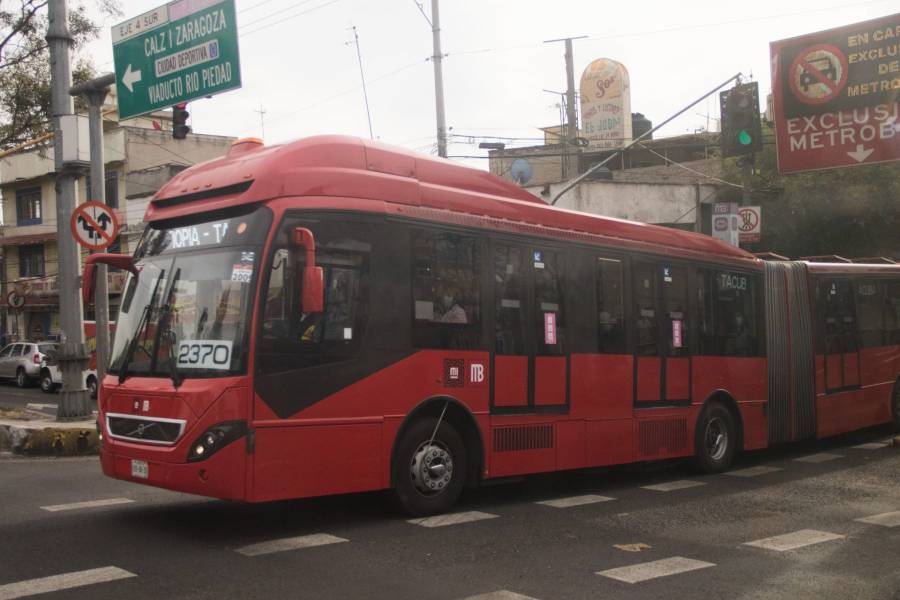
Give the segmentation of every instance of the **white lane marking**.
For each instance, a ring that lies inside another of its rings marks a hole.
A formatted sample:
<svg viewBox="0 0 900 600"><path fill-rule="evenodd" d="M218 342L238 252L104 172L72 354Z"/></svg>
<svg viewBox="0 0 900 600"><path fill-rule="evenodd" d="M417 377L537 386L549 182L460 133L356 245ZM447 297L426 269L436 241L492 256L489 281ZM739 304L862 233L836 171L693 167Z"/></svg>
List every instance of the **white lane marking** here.
<svg viewBox="0 0 900 600"><path fill-rule="evenodd" d="M80 509L110 506L131 503L135 501L127 498L111 498L101 500L87 501L67 504L53 505L39 507L43 510L51 512L55 512Z"/></svg>
<svg viewBox="0 0 900 600"><path fill-rule="evenodd" d="M812 530L801 530L795 532L749 542L745 543L744 545L752 546L774 551L781 552L796 549L815 544L844 538L846 536L822 531Z"/></svg>
<svg viewBox="0 0 900 600"><path fill-rule="evenodd" d="M757 467L752 467L724 473L726 475L740 477L754 477L779 471L783 470L779 467L761 466L755 466Z"/></svg>
<svg viewBox="0 0 900 600"><path fill-rule="evenodd" d="M110 566L27 580L9 584L0 585L0 600L10 600L38 594L42 594L133 577L138 575L117 567Z"/></svg>
<svg viewBox="0 0 900 600"><path fill-rule="evenodd" d="M309 535L279 539L250 545L239 548L235 550L238 553L247 556L255 556L293 550L309 548L338 543L348 542L349 540L328 534L313 534Z"/></svg>
<svg viewBox="0 0 900 600"><path fill-rule="evenodd" d="M817 464L845 457L842 455L827 453L818 453L793 459L795 462L799 462Z"/></svg>
<svg viewBox="0 0 900 600"><path fill-rule="evenodd" d="M567 508L615 500L615 498L599 495L583 495L536 502L538 504L558 508Z"/></svg>
<svg viewBox="0 0 900 600"><path fill-rule="evenodd" d="M716 564L677 556L670 558L597 572L595 574L629 583L637 583L653 579L715 566Z"/></svg>
<svg viewBox="0 0 900 600"><path fill-rule="evenodd" d="M496 518L500 515L475 511L469 511L408 520L409 523L430 528L454 525L464 523L488 519Z"/></svg>
<svg viewBox="0 0 900 600"><path fill-rule="evenodd" d="M852 446L853 449L870 450L875 450L884 448L890 445L886 442L868 442L870 443L859 444L861 445Z"/></svg>
<svg viewBox="0 0 900 600"><path fill-rule="evenodd" d="M890 528L900 526L900 511L895 511L857 519L854 521L871 524L879 525Z"/></svg>
<svg viewBox="0 0 900 600"><path fill-rule="evenodd" d="M26 408L35 410L52 409L56 409L59 407L55 404L37 403L27 403Z"/></svg>
<svg viewBox="0 0 900 600"><path fill-rule="evenodd" d="M462 600L537 600L534 598L506 590L496 591L467 597Z"/></svg>
<svg viewBox="0 0 900 600"><path fill-rule="evenodd" d="M678 490L690 488L705 485L707 484L704 482L688 480L678 480L669 482L646 486L642 486L642 489L664 492L668 492Z"/></svg>

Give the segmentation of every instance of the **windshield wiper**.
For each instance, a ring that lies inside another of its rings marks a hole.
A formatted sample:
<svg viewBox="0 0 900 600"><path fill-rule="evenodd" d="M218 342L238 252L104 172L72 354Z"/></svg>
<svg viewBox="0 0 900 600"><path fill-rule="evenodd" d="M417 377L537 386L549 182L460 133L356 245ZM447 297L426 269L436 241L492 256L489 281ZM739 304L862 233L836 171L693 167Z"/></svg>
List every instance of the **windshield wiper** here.
<svg viewBox="0 0 900 600"><path fill-rule="evenodd" d="M133 337L129 342L129 346L126 350L121 368L119 370L119 376L118 380L119 384L123 383L127 376L129 364L137 347L139 338L140 338L153 307L160 284L165 273L163 268L156 279L151 296L149 301L143 310Z"/></svg>
<svg viewBox="0 0 900 600"><path fill-rule="evenodd" d="M151 370L155 371L155 363L158 359L160 338L164 333L169 341L169 361L170 375L172 379L174 388L178 388L182 382L183 378L179 375L177 367L177 349L175 348L176 338L174 331L169 328L173 305L173 298L176 284L180 278L181 269L177 268L170 282L165 295L165 303L162 307L158 322L158 329L156 337L156 351L154 354L154 364Z"/></svg>

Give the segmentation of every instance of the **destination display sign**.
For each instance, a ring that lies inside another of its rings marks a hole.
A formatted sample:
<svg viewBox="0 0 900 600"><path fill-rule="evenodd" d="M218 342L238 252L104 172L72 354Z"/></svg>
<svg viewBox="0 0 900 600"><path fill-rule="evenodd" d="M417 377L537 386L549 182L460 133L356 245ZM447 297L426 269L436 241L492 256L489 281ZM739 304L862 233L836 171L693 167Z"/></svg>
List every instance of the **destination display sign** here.
<svg viewBox="0 0 900 600"><path fill-rule="evenodd" d="M900 13L891 16L771 43L774 111L779 171L785 173L900 160Z"/></svg>
<svg viewBox="0 0 900 600"><path fill-rule="evenodd" d="M242 87L234 0L176 0L112 27L112 34L119 115L122 120L201 97L205 97Z"/></svg>
<svg viewBox="0 0 900 600"><path fill-rule="evenodd" d="M264 240L270 223L269 211L258 210L246 215L230 218L166 228L148 228L136 253L136 257L151 256L168 253L235 245L250 246L261 244ZM241 258L242 263L252 263L255 258L254 251L247 251Z"/></svg>

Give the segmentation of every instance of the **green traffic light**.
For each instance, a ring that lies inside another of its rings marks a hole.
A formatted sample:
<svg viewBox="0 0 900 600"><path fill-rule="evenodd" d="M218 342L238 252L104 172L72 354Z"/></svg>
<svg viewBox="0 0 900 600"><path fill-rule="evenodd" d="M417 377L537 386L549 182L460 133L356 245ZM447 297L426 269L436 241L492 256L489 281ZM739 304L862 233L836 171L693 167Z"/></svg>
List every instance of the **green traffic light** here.
<svg viewBox="0 0 900 600"><path fill-rule="evenodd" d="M750 134L747 130L741 130L738 135L738 140L741 145L746 146L752 144L753 140L752 136Z"/></svg>

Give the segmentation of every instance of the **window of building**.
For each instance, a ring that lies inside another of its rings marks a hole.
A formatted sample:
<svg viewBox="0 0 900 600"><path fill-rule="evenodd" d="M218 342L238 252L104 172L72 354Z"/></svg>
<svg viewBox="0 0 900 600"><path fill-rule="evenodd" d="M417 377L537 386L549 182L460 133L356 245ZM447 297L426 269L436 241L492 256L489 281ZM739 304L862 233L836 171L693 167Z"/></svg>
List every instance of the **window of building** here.
<svg viewBox="0 0 900 600"><path fill-rule="evenodd" d="M16 190L16 199L17 225L22 226L42 224L42 207L41 190L39 187Z"/></svg>
<svg viewBox="0 0 900 600"><path fill-rule="evenodd" d="M414 318L413 343L414 347L435 348L475 349L481 347L480 317L479 242L477 238L446 232L420 230L412 232L412 256L413 280L412 285Z"/></svg>
<svg viewBox="0 0 900 600"><path fill-rule="evenodd" d="M41 243L32 245L23 245L18 247L19 259L19 277L37 277L44 276L45 272L44 255L44 247Z"/></svg>
<svg viewBox="0 0 900 600"><path fill-rule="evenodd" d="M598 258L596 266L596 285L598 329L598 352L603 353L621 354L625 352L624 311L623 286L623 271L621 261L607 258Z"/></svg>
<svg viewBox="0 0 900 600"><path fill-rule="evenodd" d="M118 172L112 171L105 174L105 203L112 208L119 208L118 195L119 191L118 186ZM85 197L90 200L95 199L91 197L91 178L89 174L85 178Z"/></svg>
<svg viewBox="0 0 900 600"><path fill-rule="evenodd" d="M744 273L724 271L714 271L701 269L698 278L699 336L700 353L704 355L733 356L756 356L760 354L760 325L758 321L758 293L757 278Z"/></svg>
<svg viewBox="0 0 900 600"><path fill-rule="evenodd" d="M884 282L876 281L863 281L856 283L856 304L860 336L860 346L864 348L880 346L884 344L886 335L885 326L890 307L887 301Z"/></svg>

